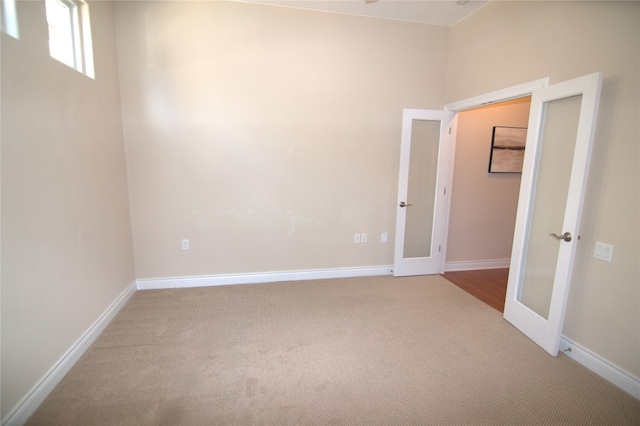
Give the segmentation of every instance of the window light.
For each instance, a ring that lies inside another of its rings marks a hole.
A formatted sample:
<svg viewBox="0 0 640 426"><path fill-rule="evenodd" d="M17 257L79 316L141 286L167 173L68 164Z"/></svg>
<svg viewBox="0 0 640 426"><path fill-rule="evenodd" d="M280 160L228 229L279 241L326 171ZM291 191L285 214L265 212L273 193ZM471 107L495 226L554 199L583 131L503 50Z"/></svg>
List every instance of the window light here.
<svg viewBox="0 0 640 426"><path fill-rule="evenodd" d="M18 23L17 19L16 4L16 0L2 0L1 5L2 6L0 10L2 15L0 20L2 33L3 32L17 39L19 39Z"/></svg>
<svg viewBox="0 0 640 426"><path fill-rule="evenodd" d="M82 0L46 0L46 12L49 30L49 47L51 56L61 62L94 79L94 73L91 32L88 5Z"/></svg>

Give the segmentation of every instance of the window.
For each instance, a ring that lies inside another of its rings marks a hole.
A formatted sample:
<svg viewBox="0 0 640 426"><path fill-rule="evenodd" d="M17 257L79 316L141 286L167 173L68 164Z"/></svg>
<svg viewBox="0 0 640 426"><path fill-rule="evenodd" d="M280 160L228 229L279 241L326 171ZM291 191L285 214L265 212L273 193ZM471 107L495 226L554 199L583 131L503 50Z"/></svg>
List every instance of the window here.
<svg viewBox="0 0 640 426"><path fill-rule="evenodd" d="M61 62L94 79L94 71L91 32L88 5L82 0L46 0L46 12L49 30L49 43L50 55Z"/></svg>
<svg viewBox="0 0 640 426"><path fill-rule="evenodd" d="M0 19L2 32L3 32L19 40L19 35L15 0L2 0L1 6L2 6L0 10L2 14Z"/></svg>

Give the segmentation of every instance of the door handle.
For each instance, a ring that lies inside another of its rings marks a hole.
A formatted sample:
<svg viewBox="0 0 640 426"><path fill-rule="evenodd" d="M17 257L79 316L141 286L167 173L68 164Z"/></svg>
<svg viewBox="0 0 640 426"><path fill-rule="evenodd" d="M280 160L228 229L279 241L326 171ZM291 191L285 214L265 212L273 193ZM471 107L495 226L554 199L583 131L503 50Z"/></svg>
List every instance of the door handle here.
<svg viewBox="0 0 640 426"><path fill-rule="evenodd" d="M562 235L558 235L554 233L551 233L548 235L560 241L561 240L565 240L563 241L568 242L572 241L572 235L570 232L566 232Z"/></svg>
<svg viewBox="0 0 640 426"><path fill-rule="evenodd" d="M403 201L401 201L399 205L399 206L404 208L405 207L411 206L413 204L407 204Z"/></svg>

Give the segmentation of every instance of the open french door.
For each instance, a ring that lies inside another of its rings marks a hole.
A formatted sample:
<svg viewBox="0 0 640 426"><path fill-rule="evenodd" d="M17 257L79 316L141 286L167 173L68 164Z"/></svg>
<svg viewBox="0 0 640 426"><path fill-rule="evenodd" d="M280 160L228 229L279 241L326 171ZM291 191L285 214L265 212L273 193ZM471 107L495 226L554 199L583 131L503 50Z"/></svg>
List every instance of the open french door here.
<svg viewBox="0 0 640 426"><path fill-rule="evenodd" d="M448 146L445 142L449 136L449 125L453 114L446 111L411 109L403 109L400 167L397 207L393 276L439 274L440 265L443 229L445 204L443 199L445 195L444 177Z"/></svg>
<svg viewBox="0 0 640 426"><path fill-rule="evenodd" d="M504 318L552 355L557 356L576 249L580 239L579 228L602 82L601 72L533 90L525 155L505 306Z"/></svg>

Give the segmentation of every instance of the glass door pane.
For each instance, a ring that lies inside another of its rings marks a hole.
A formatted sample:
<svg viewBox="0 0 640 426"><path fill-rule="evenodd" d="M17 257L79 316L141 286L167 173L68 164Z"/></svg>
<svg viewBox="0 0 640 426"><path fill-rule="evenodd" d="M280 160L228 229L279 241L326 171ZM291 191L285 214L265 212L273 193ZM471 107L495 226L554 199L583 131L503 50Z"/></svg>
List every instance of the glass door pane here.
<svg viewBox="0 0 640 426"><path fill-rule="evenodd" d="M441 121L437 120L426 120L412 119L410 153L406 220L404 240L404 258L431 257L436 189L438 170L438 162Z"/></svg>
<svg viewBox="0 0 640 426"><path fill-rule="evenodd" d="M546 102L543 107L538 158L534 173L535 186L532 191L531 202L532 209L527 231L526 243L520 283L516 299L546 320L548 317L558 258L561 243L567 244L549 235L553 233L559 235L563 234L564 215L567 203L582 97L582 95Z"/></svg>

